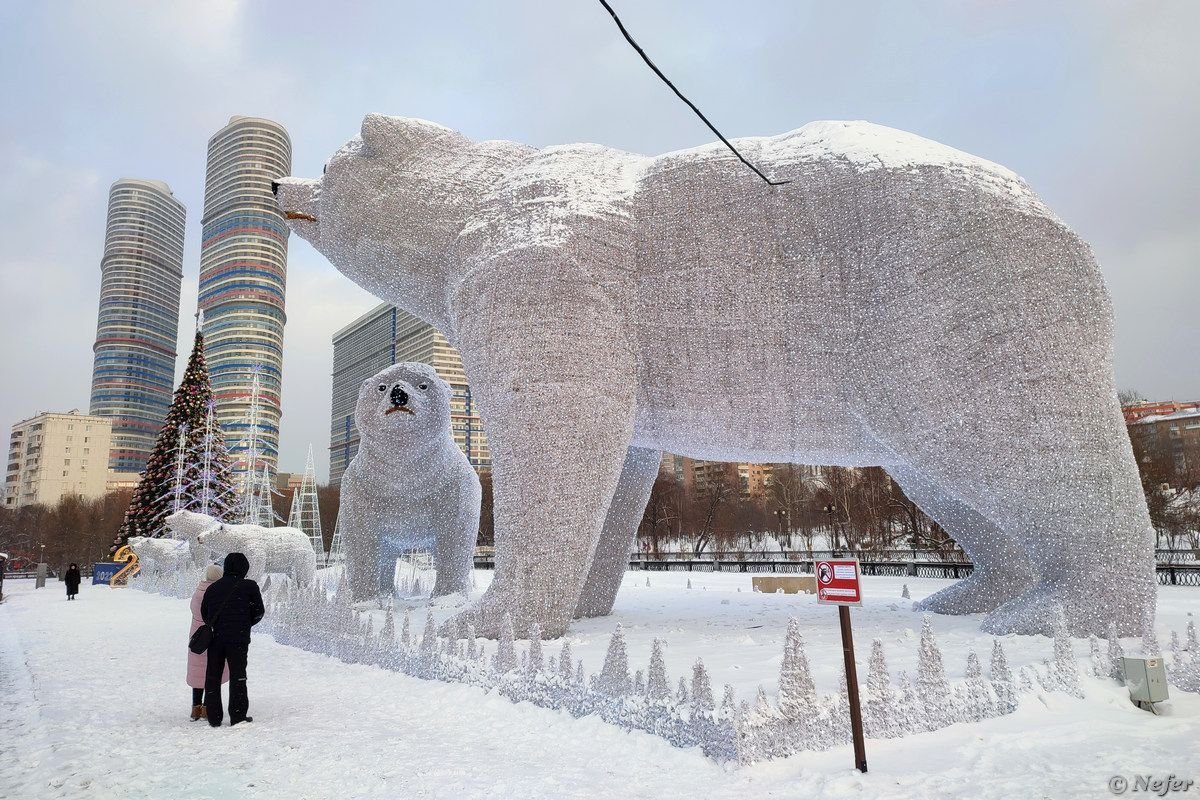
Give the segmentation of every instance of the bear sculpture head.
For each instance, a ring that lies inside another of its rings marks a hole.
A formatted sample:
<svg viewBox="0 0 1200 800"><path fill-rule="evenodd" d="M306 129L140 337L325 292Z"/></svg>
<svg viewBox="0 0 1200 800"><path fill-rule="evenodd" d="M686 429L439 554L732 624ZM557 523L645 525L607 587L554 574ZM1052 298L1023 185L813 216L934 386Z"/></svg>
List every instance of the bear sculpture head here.
<svg viewBox="0 0 1200 800"><path fill-rule="evenodd" d="M166 525L175 537L189 540L193 540L200 534L216 526L220 523L212 517L204 514L186 510L181 510L168 515L165 519Z"/></svg>
<svg viewBox="0 0 1200 800"><path fill-rule="evenodd" d="M377 297L397 305L446 331L450 314L448 297L452 283L447 254L477 203L531 148L509 142L473 143L463 135L438 124L419 119L370 114L362 121L361 132L333 154L319 179L283 177L272 184L278 205L292 230L324 255L339 271Z"/></svg>
<svg viewBox="0 0 1200 800"><path fill-rule="evenodd" d="M374 447L395 448L399 457L409 448L448 437L450 429L450 386L438 376L433 367L418 361L392 365L363 382L360 387L355 413L355 423L364 444Z"/></svg>

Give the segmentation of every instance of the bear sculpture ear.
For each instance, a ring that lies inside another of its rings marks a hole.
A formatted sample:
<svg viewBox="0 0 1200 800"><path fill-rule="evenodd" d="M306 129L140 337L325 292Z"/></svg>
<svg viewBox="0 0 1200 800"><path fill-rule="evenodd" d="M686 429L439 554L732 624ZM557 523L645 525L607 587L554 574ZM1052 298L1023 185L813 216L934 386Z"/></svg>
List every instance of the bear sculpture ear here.
<svg viewBox="0 0 1200 800"><path fill-rule="evenodd" d="M392 154L403 157L413 153L430 140L446 132L446 128L421 120L412 118L394 117L373 113L365 116L361 126L361 137L368 151L373 155Z"/></svg>
<svg viewBox="0 0 1200 800"><path fill-rule="evenodd" d="M361 137L365 145L371 150L377 153L385 152L389 149L394 138L392 127L392 119L384 115L371 113L365 116L361 126Z"/></svg>

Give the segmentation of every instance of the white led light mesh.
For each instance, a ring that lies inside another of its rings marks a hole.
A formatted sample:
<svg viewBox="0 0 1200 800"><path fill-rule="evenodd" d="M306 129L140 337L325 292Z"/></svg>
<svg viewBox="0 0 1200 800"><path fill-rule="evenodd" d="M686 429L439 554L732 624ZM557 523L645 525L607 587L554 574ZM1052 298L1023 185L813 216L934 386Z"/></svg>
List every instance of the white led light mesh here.
<svg viewBox="0 0 1200 800"><path fill-rule="evenodd" d="M861 122L818 122L777 137L734 142L751 161L788 185L769 188L720 144L648 158L590 144L535 148L508 142L475 142L429 121L368 115L358 136L334 155L322 180L283 179L277 195L294 228L358 285L436 325L460 351L488 431L494 466L497 576L471 617L481 635L495 636L507 611L519 636L536 620L545 636L560 636L573 615L608 613L661 450L709 460L884 466L918 504L949 531L973 558L975 574L921 604L941 613L990 612L983 626L991 632L1051 633L1057 603L1072 634L1103 633L1112 619L1123 636L1139 633L1152 611L1154 580L1151 528L1112 380L1110 302L1091 252L1013 172L907 133Z"/></svg>
<svg viewBox="0 0 1200 800"><path fill-rule="evenodd" d="M205 563L208 557L215 556L222 558L232 552L243 552L249 563L248 578L258 581L265 573L284 573L301 585L310 584L315 576L316 557L306 534L296 528L284 527L264 527L253 524L234 524L224 523L207 515L188 511L179 511L167 517L166 521L173 534L195 543L195 549L201 556L199 563Z"/></svg>

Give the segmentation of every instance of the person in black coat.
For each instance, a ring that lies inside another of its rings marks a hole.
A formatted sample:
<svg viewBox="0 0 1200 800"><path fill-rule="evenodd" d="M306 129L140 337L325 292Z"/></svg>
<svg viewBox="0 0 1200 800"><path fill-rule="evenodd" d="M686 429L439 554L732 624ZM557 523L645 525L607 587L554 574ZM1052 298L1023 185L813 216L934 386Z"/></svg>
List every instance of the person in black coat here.
<svg viewBox="0 0 1200 800"><path fill-rule="evenodd" d="M71 562L65 574L64 579L68 600L74 600L78 593L81 581L81 575L77 565Z"/></svg>
<svg viewBox="0 0 1200 800"><path fill-rule="evenodd" d="M208 658L205 679L205 694L207 718L211 726L218 727L222 724L221 678L227 662L229 670L230 694L228 708L231 725L253 720L247 714L249 704L246 683L246 670L251 630L264 616L265 608L257 582L245 578L249 568L248 558L239 551L227 554L224 563L224 575L207 588L201 604L201 614L204 621L213 628L213 637L208 649Z"/></svg>

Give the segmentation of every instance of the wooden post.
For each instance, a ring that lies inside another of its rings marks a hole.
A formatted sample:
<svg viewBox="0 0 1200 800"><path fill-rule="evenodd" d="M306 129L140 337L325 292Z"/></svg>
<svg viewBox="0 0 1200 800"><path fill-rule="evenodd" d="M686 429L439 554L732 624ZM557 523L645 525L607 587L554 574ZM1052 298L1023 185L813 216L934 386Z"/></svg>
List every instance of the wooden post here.
<svg viewBox="0 0 1200 800"><path fill-rule="evenodd" d="M849 607L841 604L838 609L845 666L846 680L856 769L866 774L867 768L859 691L856 670Z"/></svg>

